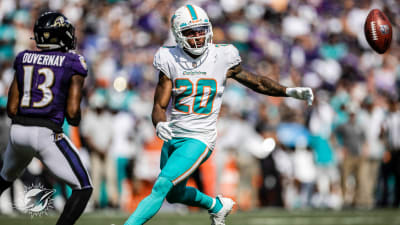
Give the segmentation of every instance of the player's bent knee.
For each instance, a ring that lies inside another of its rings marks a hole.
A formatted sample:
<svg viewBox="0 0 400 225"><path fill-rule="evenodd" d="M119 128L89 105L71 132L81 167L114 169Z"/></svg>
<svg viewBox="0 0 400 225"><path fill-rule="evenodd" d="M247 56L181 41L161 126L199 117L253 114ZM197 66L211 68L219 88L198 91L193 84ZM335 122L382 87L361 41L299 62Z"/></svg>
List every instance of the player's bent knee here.
<svg viewBox="0 0 400 225"><path fill-rule="evenodd" d="M173 187L173 183L168 179L163 177L159 177L156 181L153 188L152 193L152 194L161 196L166 197L168 193L172 188Z"/></svg>
<svg viewBox="0 0 400 225"><path fill-rule="evenodd" d="M87 187L83 189L80 189L86 192L87 194L88 192L89 197L91 195L93 191L93 187L89 186L90 187Z"/></svg>
<svg viewBox="0 0 400 225"><path fill-rule="evenodd" d="M80 199L85 200L89 200L90 197L93 191L93 188L92 187L88 187L88 188L81 189L77 189L73 190L73 194L78 195Z"/></svg>
<svg viewBox="0 0 400 225"><path fill-rule="evenodd" d="M182 197L182 193L179 193L175 191L170 191L172 192L169 192L166 198L166 200L170 203L181 203L183 201Z"/></svg>
<svg viewBox="0 0 400 225"><path fill-rule="evenodd" d="M19 177L17 174L10 171L9 172L5 171L1 171L1 172L0 176L5 180L9 182L13 182L15 180Z"/></svg>

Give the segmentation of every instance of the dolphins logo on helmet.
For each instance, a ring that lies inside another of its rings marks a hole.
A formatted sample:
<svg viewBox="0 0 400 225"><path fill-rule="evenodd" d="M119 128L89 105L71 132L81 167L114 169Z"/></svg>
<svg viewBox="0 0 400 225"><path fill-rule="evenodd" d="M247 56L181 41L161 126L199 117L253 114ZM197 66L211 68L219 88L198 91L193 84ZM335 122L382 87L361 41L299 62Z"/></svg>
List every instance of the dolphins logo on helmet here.
<svg viewBox="0 0 400 225"><path fill-rule="evenodd" d="M208 17L205 11L201 8L195 5L191 5L189 4L178 8L174 14L171 19L171 28L176 41L179 46L184 49L195 55L199 55L203 54L206 50L212 43L212 38L213 34L212 31L212 27ZM183 34L188 30L201 31L204 35L193 37L189 37ZM201 46L197 46L196 40L201 38L205 38L205 42ZM194 39L194 45L196 46L191 46L187 40Z"/></svg>

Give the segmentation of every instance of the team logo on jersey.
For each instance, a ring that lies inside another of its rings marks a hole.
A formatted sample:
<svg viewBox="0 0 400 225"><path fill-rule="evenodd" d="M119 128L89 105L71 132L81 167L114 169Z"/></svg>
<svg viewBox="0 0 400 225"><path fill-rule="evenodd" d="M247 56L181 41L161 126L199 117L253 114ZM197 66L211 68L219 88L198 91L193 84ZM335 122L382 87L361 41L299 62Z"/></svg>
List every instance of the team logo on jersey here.
<svg viewBox="0 0 400 225"><path fill-rule="evenodd" d="M83 68L86 70L87 70L87 65L85 60L83 56L80 56L79 59Z"/></svg>
<svg viewBox="0 0 400 225"><path fill-rule="evenodd" d="M184 70L183 75L206 75L207 73L206 72L198 71L185 71Z"/></svg>

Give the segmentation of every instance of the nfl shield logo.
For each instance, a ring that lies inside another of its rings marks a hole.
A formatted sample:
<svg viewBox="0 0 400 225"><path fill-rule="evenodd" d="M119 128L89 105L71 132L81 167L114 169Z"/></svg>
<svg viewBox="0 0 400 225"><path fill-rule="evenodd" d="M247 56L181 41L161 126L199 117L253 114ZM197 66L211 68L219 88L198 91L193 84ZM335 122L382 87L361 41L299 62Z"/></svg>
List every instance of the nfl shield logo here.
<svg viewBox="0 0 400 225"><path fill-rule="evenodd" d="M195 67L197 67L197 63L196 62L192 62L192 66Z"/></svg>
<svg viewBox="0 0 400 225"><path fill-rule="evenodd" d="M380 32L383 34L387 34L389 31L389 26L387 25L380 25Z"/></svg>

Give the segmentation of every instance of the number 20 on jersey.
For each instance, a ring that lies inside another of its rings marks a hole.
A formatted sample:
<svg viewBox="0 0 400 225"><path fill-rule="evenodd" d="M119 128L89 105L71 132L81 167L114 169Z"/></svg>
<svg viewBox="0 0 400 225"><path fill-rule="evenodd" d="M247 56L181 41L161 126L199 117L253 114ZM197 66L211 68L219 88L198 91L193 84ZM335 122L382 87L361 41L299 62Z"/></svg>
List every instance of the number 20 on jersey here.
<svg viewBox="0 0 400 225"><path fill-rule="evenodd" d="M175 88L183 90L182 92L175 97L174 108L179 111L183 113L190 113L191 109L193 113L198 114L204 115L208 115L212 112L213 104L217 91L217 81L214 79L206 79L204 78L197 80L196 84L193 84L189 79L183 78L176 78L175 81ZM193 99L191 103L187 101L188 98Z"/></svg>

